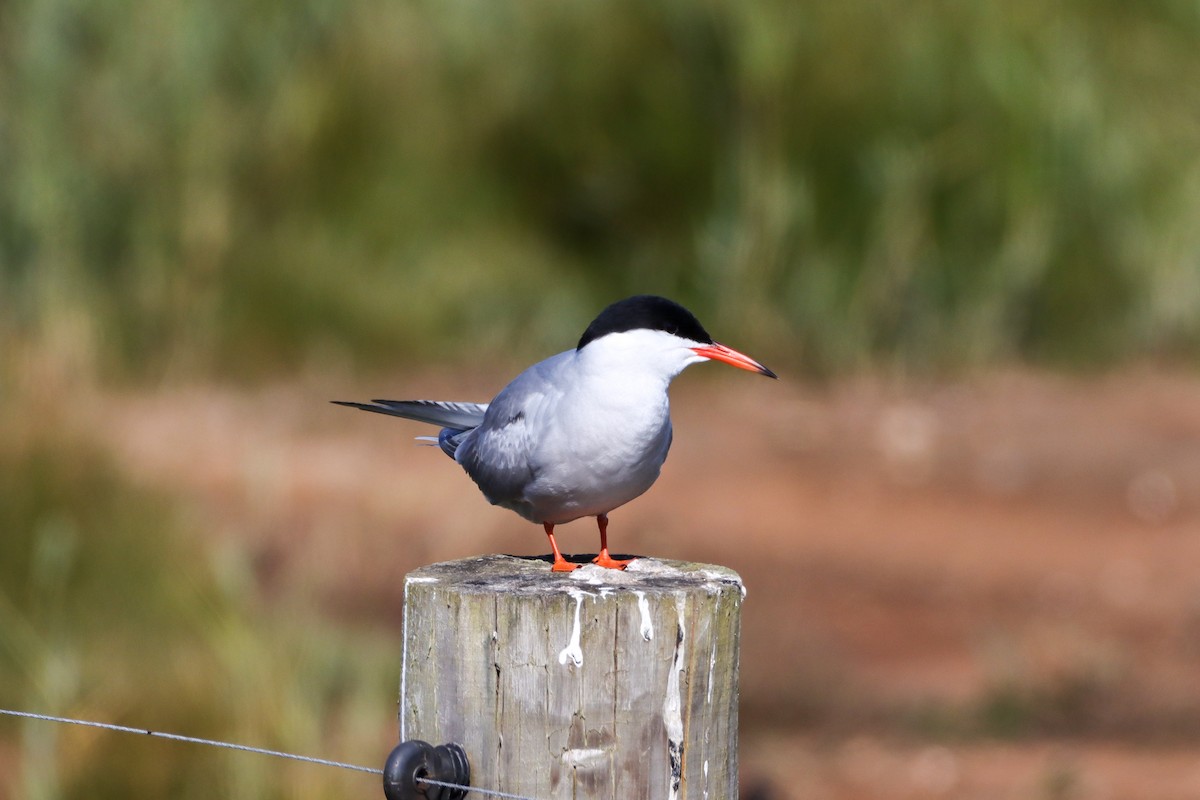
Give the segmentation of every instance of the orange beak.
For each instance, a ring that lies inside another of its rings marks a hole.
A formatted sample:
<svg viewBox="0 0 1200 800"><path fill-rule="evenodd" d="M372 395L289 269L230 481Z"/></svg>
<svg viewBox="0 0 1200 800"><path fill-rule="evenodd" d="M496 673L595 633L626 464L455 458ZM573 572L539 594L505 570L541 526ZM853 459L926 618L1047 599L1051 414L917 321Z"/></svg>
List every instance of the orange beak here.
<svg viewBox="0 0 1200 800"><path fill-rule="evenodd" d="M777 380L777 376L773 371L751 358L729 347L715 343L691 348L696 354L708 359L720 361L735 367L758 373Z"/></svg>

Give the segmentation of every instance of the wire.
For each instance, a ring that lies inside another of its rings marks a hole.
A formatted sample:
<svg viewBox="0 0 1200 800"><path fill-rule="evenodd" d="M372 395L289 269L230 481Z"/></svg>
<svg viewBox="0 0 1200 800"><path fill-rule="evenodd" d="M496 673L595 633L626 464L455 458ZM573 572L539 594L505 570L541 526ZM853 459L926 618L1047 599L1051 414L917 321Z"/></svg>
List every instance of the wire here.
<svg viewBox="0 0 1200 800"><path fill-rule="evenodd" d="M382 775L382 770L353 764L219 741L98 722L53 716L12 710L0 709L0 715L4 715L67 724L71 724L113 731L135 734L254 753L373 774Z"/></svg>
<svg viewBox="0 0 1200 800"><path fill-rule="evenodd" d="M99 722L5 709L0 709L0 715L96 728L104 730L134 734L241 751L378 775L383 775L383 770L348 763L220 741ZM535 798L460 784L445 782L425 777L417 780L422 783L463 790L479 794L513 800L535 800Z"/></svg>

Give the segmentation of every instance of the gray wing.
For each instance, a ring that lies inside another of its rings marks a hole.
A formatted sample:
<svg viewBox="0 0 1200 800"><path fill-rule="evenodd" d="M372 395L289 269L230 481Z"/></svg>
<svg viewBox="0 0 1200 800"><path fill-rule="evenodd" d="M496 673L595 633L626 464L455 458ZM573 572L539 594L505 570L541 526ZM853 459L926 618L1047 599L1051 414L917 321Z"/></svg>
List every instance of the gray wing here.
<svg viewBox="0 0 1200 800"><path fill-rule="evenodd" d="M531 510L524 494L526 486L537 477L538 467L533 458L533 452L545 428L546 420L562 395L559 376L567 361L574 356L574 351L568 351L538 363L523 372L499 393L488 406L483 422L459 440L455 457L491 503L507 507L531 519Z"/></svg>
<svg viewBox="0 0 1200 800"><path fill-rule="evenodd" d="M428 423L461 431L469 430L483 423L489 404L422 400L402 401L375 399L370 404L345 401L330 401L336 404Z"/></svg>

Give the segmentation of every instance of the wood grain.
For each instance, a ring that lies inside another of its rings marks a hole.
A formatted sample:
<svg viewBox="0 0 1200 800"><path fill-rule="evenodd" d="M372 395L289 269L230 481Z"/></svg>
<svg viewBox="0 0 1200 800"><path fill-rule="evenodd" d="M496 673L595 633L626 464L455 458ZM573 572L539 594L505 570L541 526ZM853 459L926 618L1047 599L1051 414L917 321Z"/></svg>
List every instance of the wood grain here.
<svg viewBox="0 0 1200 800"><path fill-rule="evenodd" d="M400 712L401 738L462 743L472 763L472 785L537 798L684 800L726 800L737 796L738 649L743 588L739 575L724 567L640 558L622 573L589 565L569 574L551 573L545 560L489 556L426 566L406 576L404 639Z"/></svg>

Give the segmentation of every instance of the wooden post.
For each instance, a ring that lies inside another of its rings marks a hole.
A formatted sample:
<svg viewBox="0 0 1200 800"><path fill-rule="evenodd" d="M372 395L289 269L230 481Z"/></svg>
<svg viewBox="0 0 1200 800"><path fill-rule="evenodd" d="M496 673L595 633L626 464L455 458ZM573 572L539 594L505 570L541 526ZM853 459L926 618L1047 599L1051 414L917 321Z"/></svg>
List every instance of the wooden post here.
<svg viewBox="0 0 1200 800"><path fill-rule="evenodd" d="M546 800L569 798L576 800L732 800L737 797L737 721L740 612L744 591L739 575L725 567L638 558L624 573L588 565L570 573L551 573L547 561L506 556L488 556L422 567L406 577L400 712L400 738L462 744L471 760L472 786Z"/></svg>

